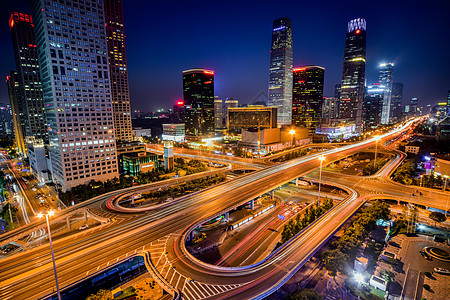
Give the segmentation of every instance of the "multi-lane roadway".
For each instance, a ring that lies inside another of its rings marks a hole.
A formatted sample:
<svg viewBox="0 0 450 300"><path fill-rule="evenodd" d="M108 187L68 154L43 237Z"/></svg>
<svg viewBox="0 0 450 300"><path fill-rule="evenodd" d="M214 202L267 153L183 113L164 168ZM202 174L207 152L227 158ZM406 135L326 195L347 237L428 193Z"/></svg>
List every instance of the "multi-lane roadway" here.
<svg viewBox="0 0 450 300"><path fill-rule="evenodd" d="M184 198L158 210L113 223L56 241L54 245L60 283L63 287L106 267L112 263L138 251L144 250L152 242L171 235L168 258L178 271L198 282L213 284L233 283L238 287L214 296L214 298L227 297L249 298L262 297L272 291L289 278L328 237L352 214L360 207L364 199L358 198L355 193L336 207L326 215L303 231L300 235L267 259L255 265L243 268L220 268L202 263L191 257L184 247L184 239L188 232L210 217L215 216L307 173L318 166L317 153L270 167L219 185L200 193ZM55 289L48 245L44 245L2 261L0 268L0 299L30 299L42 297ZM329 162L357 152L373 144L374 140L370 139L362 142L323 152ZM104 201L123 194L128 191L117 191L96 198L95 202ZM407 127L403 127L383 136L386 138L400 134ZM136 187L133 192L139 191L140 187Z"/></svg>

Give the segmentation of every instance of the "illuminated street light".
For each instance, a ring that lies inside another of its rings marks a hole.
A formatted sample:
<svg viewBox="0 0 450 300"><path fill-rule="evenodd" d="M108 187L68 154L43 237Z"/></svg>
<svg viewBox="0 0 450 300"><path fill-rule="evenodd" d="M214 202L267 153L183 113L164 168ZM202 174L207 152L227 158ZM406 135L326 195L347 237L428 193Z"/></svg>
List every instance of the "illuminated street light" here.
<svg viewBox="0 0 450 300"><path fill-rule="evenodd" d="M53 211L55 210L51 210L46 213L40 213L36 216L40 218L41 218L44 216L46 217L46 221L47 225L49 240L51 249L52 259L54 271L55 278L57 291L58 299L61 300L61 296L59 288L57 273L55 260L53 248L49 221L49 217L53 216L55 212Z"/></svg>
<svg viewBox="0 0 450 300"><path fill-rule="evenodd" d="M319 188L318 199L318 203L317 205L319 208L320 204L320 200L321 184L321 176L322 168L322 164L325 159L325 156L322 155L318 157L319 161L320 161L319 176Z"/></svg>
<svg viewBox="0 0 450 300"><path fill-rule="evenodd" d="M374 163L374 168L376 168L377 151L377 146L378 142L380 139L380 137L379 136L375 136L374 138L376 142L375 154Z"/></svg>
<svg viewBox="0 0 450 300"><path fill-rule="evenodd" d="M292 128L289 132L290 135L291 133L292 137L292 144L291 148L295 147L294 146L294 144L295 130L293 129Z"/></svg>

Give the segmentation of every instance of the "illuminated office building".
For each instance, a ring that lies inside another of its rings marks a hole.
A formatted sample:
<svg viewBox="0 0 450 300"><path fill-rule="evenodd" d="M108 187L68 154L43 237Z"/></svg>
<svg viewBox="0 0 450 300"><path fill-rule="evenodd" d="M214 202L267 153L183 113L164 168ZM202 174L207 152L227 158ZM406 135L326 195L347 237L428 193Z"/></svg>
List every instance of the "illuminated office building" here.
<svg viewBox="0 0 450 300"><path fill-rule="evenodd" d="M305 127L309 129L310 134L314 134L316 130L316 127L320 126L322 115L323 88L324 78L324 68L319 66L306 66L293 69L293 82L292 105L292 125L299 127Z"/></svg>
<svg viewBox="0 0 450 300"><path fill-rule="evenodd" d="M6 80L11 107L13 123L14 139L16 145L20 153L26 155L25 135L25 121L23 117L23 111L22 107L21 94L19 84L17 71L11 71L11 75L7 76Z"/></svg>
<svg viewBox="0 0 450 300"><path fill-rule="evenodd" d="M241 133L241 129L248 129L250 128L261 129L277 128L277 107L253 106L246 107L241 107L229 108L227 117L228 131L236 133Z"/></svg>
<svg viewBox="0 0 450 300"><path fill-rule="evenodd" d="M278 125L291 125L292 103L292 75L293 59L292 36L292 21L288 18L280 18L273 21L272 38L270 60L269 85L269 96L268 105L278 107Z"/></svg>
<svg viewBox="0 0 450 300"><path fill-rule="evenodd" d="M366 57L366 20L360 18L348 21L348 26L345 44L343 69L341 85L340 106L340 119L349 119L355 122L357 128L357 132L360 132L362 123L362 114L364 94L365 71Z"/></svg>
<svg viewBox="0 0 450 300"><path fill-rule="evenodd" d="M22 126L22 135L24 140L28 136L48 141L46 120L44 112L44 105L41 84L40 71L36 46L33 21L31 15L17 12L13 12L10 17L9 24L11 32L17 73L17 80L19 85L20 97L16 100L21 101L20 105L14 105L18 110L18 117Z"/></svg>
<svg viewBox="0 0 450 300"><path fill-rule="evenodd" d="M401 121L402 117L402 110L403 88L403 83L395 82L394 82L392 86L391 108L391 114L390 112L391 119L391 123L397 123Z"/></svg>
<svg viewBox="0 0 450 300"><path fill-rule="evenodd" d="M394 63L384 63L379 65L379 75L378 82L384 87L383 104L381 122L383 124L389 124L392 122L391 109L392 111L391 105L393 81L393 71Z"/></svg>
<svg viewBox="0 0 450 300"><path fill-rule="evenodd" d="M123 0L105 0L104 4L106 31L109 69L111 78L110 79L111 92L114 121L115 136L118 141L127 141L132 140L132 130L129 86L127 60L124 26L123 4Z"/></svg>
<svg viewBox="0 0 450 300"><path fill-rule="evenodd" d="M334 97L324 97L322 101L322 119L337 119L339 116L339 99L338 99Z"/></svg>
<svg viewBox="0 0 450 300"><path fill-rule="evenodd" d="M223 101L215 97L214 102L214 123L215 129L222 129L223 127L223 117L224 119L223 112Z"/></svg>
<svg viewBox="0 0 450 300"><path fill-rule="evenodd" d="M364 100L364 109L363 114L364 130L369 131L377 128L382 122L383 101L385 93L385 86L380 83L376 83L367 87Z"/></svg>
<svg viewBox="0 0 450 300"><path fill-rule="evenodd" d="M184 114L184 121L186 129L186 135L197 136L206 135L214 133L214 71L202 69L193 69L189 70L183 71L183 89L184 105L185 109Z"/></svg>
<svg viewBox="0 0 450 300"><path fill-rule="evenodd" d="M84 184L94 180L104 181L118 176L111 88L105 20L103 3L93 0L67 1L33 0L32 4L39 63L41 71L42 86L46 117L48 122L49 150L52 178L64 191L80 184Z"/></svg>

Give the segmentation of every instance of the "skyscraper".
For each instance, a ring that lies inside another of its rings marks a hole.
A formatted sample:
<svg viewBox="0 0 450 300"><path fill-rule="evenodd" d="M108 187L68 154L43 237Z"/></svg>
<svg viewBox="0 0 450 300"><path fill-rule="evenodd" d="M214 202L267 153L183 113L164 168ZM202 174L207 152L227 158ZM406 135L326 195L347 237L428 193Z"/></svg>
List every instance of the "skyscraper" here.
<svg viewBox="0 0 450 300"><path fill-rule="evenodd" d="M447 100L448 114L450 117L450 90L448 91Z"/></svg>
<svg viewBox="0 0 450 300"><path fill-rule="evenodd" d="M13 122L12 117L11 106L8 104L0 103L0 139L9 138L13 136Z"/></svg>
<svg viewBox="0 0 450 300"><path fill-rule="evenodd" d="M224 119L223 112L223 101L215 97L214 102L214 123L215 129L219 129L223 128L223 117Z"/></svg>
<svg viewBox="0 0 450 300"><path fill-rule="evenodd" d="M26 154L25 136L26 132L25 125L25 119L23 116L22 102L21 97L21 93L19 85L18 75L17 71L11 71L10 76L7 76L6 80L8 88L8 92L11 106L12 116L13 120L14 140L19 152L23 154Z"/></svg>
<svg viewBox="0 0 450 300"><path fill-rule="evenodd" d="M364 109L363 114L364 130L372 130L377 128L381 123L383 107L383 103L385 92L386 87L380 83L376 83L367 87L364 100Z"/></svg>
<svg viewBox="0 0 450 300"><path fill-rule="evenodd" d="M74 186L96 180L104 181L118 176L111 94L110 71L109 73L104 7L102 3L94 0L60 2L55 0L32 0L39 63L41 70L42 86L48 129L52 179L66 191Z"/></svg>
<svg viewBox="0 0 450 300"><path fill-rule="evenodd" d="M292 125L300 127L307 127L310 134L314 134L316 127L320 126L322 114L323 89L324 77L324 68L319 66L306 66L293 69L293 84L292 107Z"/></svg>
<svg viewBox="0 0 450 300"><path fill-rule="evenodd" d="M38 58L35 39L34 26L31 15L17 12L12 12L10 18L9 23L10 27L17 71L17 78L19 85L20 97L21 105L15 107L19 109L17 117L21 118L20 123L23 124L22 133L24 139L28 136L48 141L46 119L44 113L44 107Z"/></svg>
<svg viewBox="0 0 450 300"><path fill-rule="evenodd" d="M412 97L410 101L409 112L411 116L417 116L418 114L418 98L414 97L413 99Z"/></svg>
<svg viewBox="0 0 450 300"><path fill-rule="evenodd" d="M113 108L115 135L116 139L120 141L127 141L132 140L132 134L131 113L128 74L124 27L123 4L123 0L104 0L105 11L106 31L108 54L108 59L110 75L111 92Z"/></svg>
<svg viewBox="0 0 450 300"><path fill-rule="evenodd" d="M270 63L269 82L269 95L268 106L278 106L278 125L291 125L292 101L292 75L293 59L292 36L292 21L288 18L278 18L273 23Z"/></svg>
<svg viewBox="0 0 450 300"><path fill-rule="evenodd" d="M340 106L340 118L349 119L355 122L357 131L361 132L362 118L362 108L364 96L365 69L366 57L366 20L361 18L348 21L348 26L345 44L343 69L341 85Z"/></svg>
<svg viewBox="0 0 450 300"><path fill-rule="evenodd" d="M231 108L238 107L239 105L238 100L237 100L234 98L226 98L224 108L224 123L227 129L228 127L228 109Z"/></svg>
<svg viewBox="0 0 450 300"><path fill-rule="evenodd" d="M184 116L184 120L186 128L186 134L196 136L214 133L214 71L202 69L193 69L189 70L183 71L183 92L185 111Z"/></svg>
<svg viewBox="0 0 450 300"><path fill-rule="evenodd" d="M395 82L394 82L392 86L391 110L391 123L396 123L402 120L402 109L403 87L403 83Z"/></svg>
<svg viewBox="0 0 450 300"><path fill-rule="evenodd" d="M335 119L339 117L339 100L333 97L324 97L322 101L322 119Z"/></svg>
<svg viewBox="0 0 450 300"><path fill-rule="evenodd" d="M384 63L379 65L379 77L378 82L384 87L383 104L381 122L383 124L390 124L393 120L391 114L392 108L391 106L393 78L393 71L394 63Z"/></svg>

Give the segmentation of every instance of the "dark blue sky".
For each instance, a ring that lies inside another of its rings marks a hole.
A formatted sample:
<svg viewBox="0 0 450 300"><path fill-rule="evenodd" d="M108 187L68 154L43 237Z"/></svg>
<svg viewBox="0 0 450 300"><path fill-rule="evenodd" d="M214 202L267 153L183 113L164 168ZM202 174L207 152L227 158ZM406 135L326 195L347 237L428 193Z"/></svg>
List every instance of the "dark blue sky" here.
<svg viewBox="0 0 450 300"><path fill-rule="evenodd" d="M445 99L450 88L450 0L408 1L335 1L156 1L124 0L125 23L132 108L146 111L172 107L176 100L182 98L182 83L181 72L186 69L201 67L215 70L215 92L220 98L235 97L242 103L249 103L262 94L267 94L269 61L272 21L281 16L291 17L293 24L294 54L294 66L313 64L325 67L325 96L333 96L335 83L340 82L347 21L353 18L362 17L367 19L367 55L366 76L368 84L377 80L377 64L389 61L395 62L394 81L404 82L404 103L412 97L419 97L419 105L432 104ZM5 77L15 66L8 24L9 12L13 10L30 12L28 0L15 0L2 4L0 16L0 74ZM0 102L8 102L6 84L0 84Z"/></svg>

